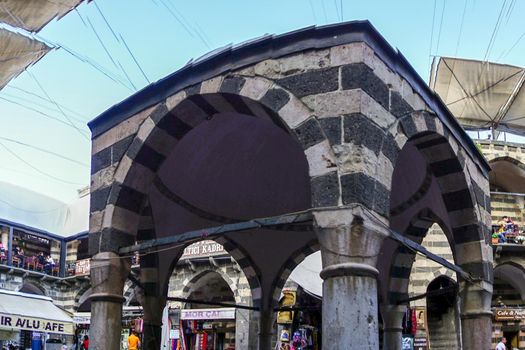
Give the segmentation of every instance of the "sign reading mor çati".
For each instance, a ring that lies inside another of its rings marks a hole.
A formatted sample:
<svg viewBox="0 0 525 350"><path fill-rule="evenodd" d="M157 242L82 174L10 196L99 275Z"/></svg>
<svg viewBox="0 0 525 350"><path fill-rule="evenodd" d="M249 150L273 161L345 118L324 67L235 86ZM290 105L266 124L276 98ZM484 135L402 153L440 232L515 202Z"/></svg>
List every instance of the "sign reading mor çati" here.
<svg viewBox="0 0 525 350"><path fill-rule="evenodd" d="M181 320L210 320L231 319L235 319L235 308L218 308L216 309L191 309L181 310Z"/></svg>

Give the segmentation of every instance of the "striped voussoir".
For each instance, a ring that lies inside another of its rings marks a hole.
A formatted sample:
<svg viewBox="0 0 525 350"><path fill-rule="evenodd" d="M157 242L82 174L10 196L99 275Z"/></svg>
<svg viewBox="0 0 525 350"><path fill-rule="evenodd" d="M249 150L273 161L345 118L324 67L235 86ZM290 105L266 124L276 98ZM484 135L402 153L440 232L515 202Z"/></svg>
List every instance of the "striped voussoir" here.
<svg viewBox="0 0 525 350"><path fill-rule="evenodd" d="M261 274L258 268L243 248L239 246L233 241L224 236L222 236L215 239L217 243L221 244L237 263L246 277L249 286L251 290L252 300L252 306L258 308L262 306L262 289L260 279Z"/></svg>
<svg viewBox="0 0 525 350"><path fill-rule="evenodd" d="M242 297L240 292L239 294L239 287L238 283L231 278L227 273L221 269L210 269L208 270L202 271L192 276L189 280L184 286L182 290L182 298L187 299L191 297L192 292L194 292L195 286L201 279L205 275L210 272L214 272L220 275L223 280L227 283L233 293L234 298L236 304L242 304ZM206 299L205 295L204 300L207 301Z"/></svg>
<svg viewBox="0 0 525 350"><path fill-rule="evenodd" d="M398 301L408 298L408 289L412 267L417 253L403 245L399 245L393 257L389 275L388 302L392 305L396 305ZM419 244L421 244L429 229L434 223L438 223L441 227L445 227L442 221L429 209L425 209L420 212L409 224L405 231L403 232L405 237Z"/></svg>
<svg viewBox="0 0 525 350"><path fill-rule="evenodd" d="M293 253L291 255L281 268L275 280L273 281L271 291L269 294L270 299L269 302L269 307L273 308L278 306L279 301L282 290L285 284L293 270L308 256L312 254L320 249L319 243L317 240L313 240L305 246Z"/></svg>

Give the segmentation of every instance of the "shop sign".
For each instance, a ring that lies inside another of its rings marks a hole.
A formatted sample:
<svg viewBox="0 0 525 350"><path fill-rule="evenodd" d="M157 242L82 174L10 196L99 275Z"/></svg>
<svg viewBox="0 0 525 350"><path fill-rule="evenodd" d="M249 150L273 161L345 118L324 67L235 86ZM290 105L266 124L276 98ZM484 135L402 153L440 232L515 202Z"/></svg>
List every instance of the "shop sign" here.
<svg viewBox="0 0 525 350"><path fill-rule="evenodd" d="M73 324L67 322L53 321L36 318L19 316L10 314L0 314L0 327L5 328L17 329L50 333L65 334L74 334L73 329Z"/></svg>
<svg viewBox="0 0 525 350"><path fill-rule="evenodd" d="M402 336L402 345L401 349L404 350L414 350L414 340L413 336Z"/></svg>
<svg viewBox="0 0 525 350"><path fill-rule="evenodd" d="M73 322L76 324L90 324L91 314L92 313L86 313L80 314L82 313L77 313L73 315Z"/></svg>
<svg viewBox="0 0 525 350"><path fill-rule="evenodd" d="M180 335L179 330L177 329L170 329L170 339L179 339Z"/></svg>
<svg viewBox="0 0 525 350"><path fill-rule="evenodd" d="M184 249L184 252L180 259L183 259L212 256L221 255L225 253L224 248L222 245L214 241L208 240L201 241L190 245Z"/></svg>
<svg viewBox="0 0 525 350"><path fill-rule="evenodd" d="M496 309L494 310L495 320L498 321L508 321L521 320L525 319L525 309L515 309L504 308L500 309Z"/></svg>
<svg viewBox="0 0 525 350"><path fill-rule="evenodd" d="M208 320L231 319L235 319L235 308L218 308L216 309L193 309L181 310L181 320Z"/></svg>
<svg viewBox="0 0 525 350"><path fill-rule="evenodd" d="M428 346L426 337L416 337L414 340L414 350L427 350L428 348Z"/></svg>
<svg viewBox="0 0 525 350"><path fill-rule="evenodd" d="M90 273L90 259L81 259L83 260L78 260L75 265L75 275L89 275Z"/></svg>

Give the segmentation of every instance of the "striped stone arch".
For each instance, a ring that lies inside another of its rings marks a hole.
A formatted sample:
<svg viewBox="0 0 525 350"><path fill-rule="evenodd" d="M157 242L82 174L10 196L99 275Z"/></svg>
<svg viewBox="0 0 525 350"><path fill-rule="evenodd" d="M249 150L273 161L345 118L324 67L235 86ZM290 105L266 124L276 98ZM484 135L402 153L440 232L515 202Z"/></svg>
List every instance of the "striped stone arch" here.
<svg viewBox="0 0 525 350"><path fill-rule="evenodd" d="M393 255L393 257L388 279L388 286L387 302L391 305L396 305L399 300L403 300L408 298L408 290L410 279L411 270L416 257L416 252L400 244ZM429 229L434 224L438 224L442 230L446 230L446 226L443 222L432 210L425 208L418 213L410 222L403 235L416 243L421 244ZM447 270L444 268L440 268L438 275L447 275ZM451 234L445 233L448 238Z"/></svg>
<svg viewBox="0 0 525 350"><path fill-rule="evenodd" d="M227 283L234 296L235 302L237 304L242 304L242 297L239 293L238 287L236 283L225 273L220 269L207 269L202 271L191 277L185 285L182 290L182 298L187 299L190 295L195 285L200 278L206 274L212 272L219 274L222 279Z"/></svg>
<svg viewBox="0 0 525 350"><path fill-rule="evenodd" d="M455 138L434 114L424 111L415 111L399 119L400 132L404 135L399 151L410 140L426 158L430 169L439 184L450 224L451 236L454 240L452 248L457 258L456 263L475 277L479 277L488 282L492 281L492 252L489 245L491 228L489 187L485 177L457 142Z"/></svg>
<svg viewBox="0 0 525 350"><path fill-rule="evenodd" d="M515 158L508 156L501 156L493 157L495 156L489 154L487 158L490 164L500 161L505 161L511 163L515 165L520 169L525 171L525 164L519 160Z"/></svg>
<svg viewBox="0 0 525 350"><path fill-rule="evenodd" d="M272 282L271 293L268 294L271 299L269 302L269 307L272 308L277 307L279 302L282 290L286 282L293 271L304 259L315 252L320 250L320 246L318 240L316 239L310 242L305 246L298 250L292 253L289 258L286 262L281 268L278 274L276 279Z"/></svg>

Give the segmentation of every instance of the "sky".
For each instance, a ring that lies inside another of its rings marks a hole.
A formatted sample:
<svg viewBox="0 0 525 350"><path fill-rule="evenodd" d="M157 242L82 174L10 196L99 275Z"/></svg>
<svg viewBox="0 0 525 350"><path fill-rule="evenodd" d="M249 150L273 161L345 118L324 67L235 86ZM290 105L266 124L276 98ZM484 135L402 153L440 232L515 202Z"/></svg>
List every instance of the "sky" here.
<svg viewBox="0 0 525 350"><path fill-rule="evenodd" d="M0 93L0 180L31 189L68 203L78 197L77 190L89 184L90 172L91 135L87 123L104 111L149 84L181 68L190 60L229 43L237 43L266 34L279 34L313 25L322 25L353 20L369 20L393 47L397 47L427 83L431 61L434 56L448 56L493 61L525 67L525 29L522 24L525 11L525 2L516 0L366 0L191 0L96 0L81 5L60 20L53 21L38 33L38 38L56 47L38 62L9 83ZM495 26L501 13L500 25Z"/></svg>

